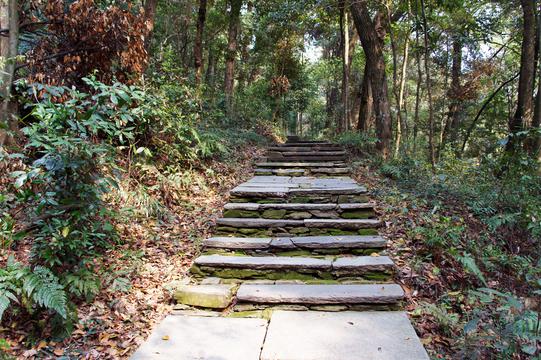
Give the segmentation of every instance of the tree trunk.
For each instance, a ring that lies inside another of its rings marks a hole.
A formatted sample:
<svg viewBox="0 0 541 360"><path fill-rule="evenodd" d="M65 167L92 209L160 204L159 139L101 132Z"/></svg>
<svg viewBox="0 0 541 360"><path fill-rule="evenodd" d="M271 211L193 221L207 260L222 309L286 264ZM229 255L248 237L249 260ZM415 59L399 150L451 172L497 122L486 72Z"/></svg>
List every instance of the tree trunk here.
<svg viewBox="0 0 541 360"><path fill-rule="evenodd" d="M362 81L361 90L359 112L358 122L357 129L361 132L367 132L369 128L372 121L373 111L373 101L371 79L371 72L368 63L366 63L364 69L364 73Z"/></svg>
<svg viewBox="0 0 541 360"><path fill-rule="evenodd" d="M225 69L224 87L226 110L228 116L233 116L233 99L234 85L235 63L238 39L237 40L240 23L240 12L242 5L242 0L230 0L229 22L228 37L228 42L225 59L226 60Z"/></svg>
<svg viewBox="0 0 541 360"><path fill-rule="evenodd" d="M378 11L373 22L371 19L366 0L359 0L351 3L350 7L355 25L361 41L371 72L371 83L376 119L376 134L378 138L378 142L376 148L383 158L388 158L391 152L392 126L385 68L385 64L383 51L385 34L384 33L385 26L382 26L382 20L386 17Z"/></svg>
<svg viewBox="0 0 541 360"><path fill-rule="evenodd" d="M460 82L462 63L462 42L458 34L454 36L453 43L452 65L451 72L451 84L448 92L448 96L451 100L449 106L449 112L448 119L442 138L442 148L448 140L454 145L456 145L458 138L458 134L462 110L462 101L460 98L461 86Z"/></svg>
<svg viewBox="0 0 541 360"><path fill-rule="evenodd" d="M203 54L202 56L203 49L202 45L203 41L204 26L205 24L206 16L207 0L199 0L199 5L198 16L194 46L194 56L195 78L195 85L199 86L201 79L203 68Z"/></svg>
<svg viewBox="0 0 541 360"><path fill-rule="evenodd" d="M521 62L518 89L517 107L514 116L510 119L509 126L510 137L506 147L506 151L515 152L520 144L520 140L513 135L532 125L533 111L533 89L534 85L535 59L536 24L535 13L535 2L531 0L521 0L521 4L523 12L523 34L521 56Z"/></svg>
<svg viewBox="0 0 541 360"><path fill-rule="evenodd" d="M541 45L541 9L539 9L537 17L537 67L538 65L537 71L538 83L537 94L535 98L534 113L532 121L532 128L538 131L533 137L528 145L527 149L532 157L538 159L541 163L541 133L539 133L541 126L541 56L539 56L540 49ZM539 6L541 7L541 2Z"/></svg>
<svg viewBox="0 0 541 360"><path fill-rule="evenodd" d="M157 4L157 0L147 0L144 2L144 6L145 16L146 20L149 31L147 38L145 40L145 47L148 53L149 50L152 37L152 31L154 27L155 16Z"/></svg>
<svg viewBox="0 0 541 360"><path fill-rule="evenodd" d="M406 131L406 124L402 114L403 108L404 91L409 50L409 31L405 36L403 58L400 75L400 80L398 77L398 58L395 38L392 32L391 25L391 14L389 6L387 9L388 25L388 29L390 39L393 58L393 93L395 97L397 108L396 112L397 116L397 122L394 155L397 158L401 144L402 133Z"/></svg>
<svg viewBox="0 0 541 360"><path fill-rule="evenodd" d="M429 62L429 47L428 30L425 9L425 5L424 0L421 0L421 8L423 25L424 33L424 56L426 80L426 85L428 97L429 115L429 160L431 164L433 170L435 170L436 159L434 137L435 130L434 127L433 104L432 94L431 87L431 82Z"/></svg>
<svg viewBox="0 0 541 360"><path fill-rule="evenodd" d="M17 122L15 105L11 100L11 90L15 68L15 59L17 55L19 32L19 27L18 4L16 0L3 1L0 5L0 28L9 30L8 37L0 36L0 56L5 62L4 68L0 72L0 93L3 99L0 110L0 147L6 144L10 144L13 139L11 134L18 132L18 122Z"/></svg>
<svg viewBox="0 0 541 360"><path fill-rule="evenodd" d="M347 6L347 0L342 0L341 3L340 21L342 53L342 100L342 110L340 118L338 130L340 133L348 130L349 99L349 83L350 67L349 62L350 58L349 51L349 26Z"/></svg>
<svg viewBox="0 0 541 360"><path fill-rule="evenodd" d="M208 54L207 67L205 77L205 81L211 92L212 93L214 92L215 80L215 76L217 61L217 57L214 49L212 45L213 44L209 44L208 50Z"/></svg>

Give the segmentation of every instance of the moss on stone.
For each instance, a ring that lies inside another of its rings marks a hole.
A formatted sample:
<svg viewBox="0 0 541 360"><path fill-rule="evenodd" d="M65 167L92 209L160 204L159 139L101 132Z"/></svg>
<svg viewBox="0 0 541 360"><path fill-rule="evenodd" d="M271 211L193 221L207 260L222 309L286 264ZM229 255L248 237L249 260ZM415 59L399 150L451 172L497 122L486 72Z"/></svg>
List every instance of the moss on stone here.
<svg viewBox="0 0 541 360"><path fill-rule="evenodd" d="M373 211L369 210L359 210L355 211L344 211L341 215L342 218L347 219L366 219L375 217L375 213Z"/></svg>
<svg viewBox="0 0 541 360"><path fill-rule="evenodd" d="M352 251L351 252L356 255L370 255L373 253L378 253L382 251L382 249L374 248L364 248L362 249L352 249Z"/></svg>
<svg viewBox="0 0 541 360"><path fill-rule="evenodd" d="M377 229L360 229L356 232L360 235L378 235L378 233Z"/></svg>
<svg viewBox="0 0 541 360"><path fill-rule="evenodd" d="M312 214L308 212L298 211L294 211L287 214L286 214L285 218L290 219L298 220L301 219L308 219L312 217Z"/></svg>
<svg viewBox="0 0 541 360"><path fill-rule="evenodd" d="M290 233L293 234L304 234L310 231L308 228L304 227L297 227L289 230Z"/></svg>
<svg viewBox="0 0 541 360"><path fill-rule="evenodd" d="M264 211L263 210L262 216L263 218L270 219L283 219L287 212L287 210L281 209L269 209Z"/></svg>
<svg viewBox="0 0 541 360"><path fill-rule="evenodd" d="M258 211L252 210L248 210L232 209L230 210L225 210L223 213L223 217L228 218L256 218L260 217L260 215Z"/></svg>

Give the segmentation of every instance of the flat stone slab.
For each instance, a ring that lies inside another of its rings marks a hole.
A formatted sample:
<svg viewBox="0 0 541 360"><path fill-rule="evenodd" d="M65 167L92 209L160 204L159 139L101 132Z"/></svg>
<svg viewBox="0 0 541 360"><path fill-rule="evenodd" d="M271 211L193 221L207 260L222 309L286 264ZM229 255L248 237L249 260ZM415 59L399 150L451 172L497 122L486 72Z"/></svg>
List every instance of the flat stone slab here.
<svg viewBox="0 0 541 360"><path fill-rule="evenodd" d="M318 167L316 168L325 167L331 168L334 167L343 167L345 164L342 162L261 162L256 164L257 167L265 168L282 167L304 168L313 167Z"/></svg>
<svg viewBox="0 0 541 360"><path fill-rule="evenodd" d="M150 359L165 360L175 359L190 360L210 359L229 360L258 360L268 324L266 320L254 318L235 318L170 315L164 319L152 333L145 343L141 346L131 358L133 360L146 360Z"/></svg>
<svg viewBox="0 0 541 360"><path fill-rule="evenodd" d="M203 246L209 248L213 248L235 250L269 250L274 249L279 250L306 249L316 250L317 249L354 249L377 248L382 248L386 246L386 240L380 236L343 235L339 236L310 236L288 237L265 238L235 237L215 237L209 238L203 241Z"/></svg>
<svg viewBox="0 0 541 360"><path fill-rule="evenodd" d="M221 218L216 221L218 225L233 227L250 228L272 228L294 226L304 226L304 220L295 220L275 219L253 218Z"/></svg>
<svg viewBox="0 0 541 360"><path fill-rule="evenodd" d="M340 271L358 271L360 268L364 271L382 271L387 270L394 267L394 262L387 256L356 256L352 257L345 257L337 258L332 264L333 270Z"/></svg>
<svg viewBox="0 0 541 360"><path fill-rule="evenodd" d="M373 228L381 226L381 221L376 219L306 219L298 220L276 219L254 218L219 218L216 224L223 226L243 228L272 228L295 227L320 228L354 229L356 230L360 229Z"/></svg>
<svg viewBox="0 0 541 360"><path fill-rule="evenodd" d="M316 249L325 249L346 248L350 249L355 248L380 248L386 246L386 240L380 236L367 236L346 235L342 236L306 236L292 237L290 238L294 245L301 248Z"/></svg>
<svg viewBox="0 0 541 360"><path fill-rule="evenodd" d="M232 268L259 270L322 270L363 274L361 273L376 271L386 271L394 268L394 262L387 256L361 256L341 257L334 260L296 256L230 256L213 254L215 255L202 255L195 259L195 264L200 266Z"/></svg>
<svg viewBox="0 0 541 360"><path fill-rule="evenodd" d="M405 312L311 312L275 311L272 315L260 360L360 360L429 360L428 355L419 340Z"/></svg>
<svg viewBox="0 0 541 360"><path fill-rule="evenodd" d="M203 246L210 248L236 249L253 250L260 250L269 249L271 242L272 238L252 238L230 237L213 237L207 239L203 241Z"/></svg>
<svg viewBox="0 0 541 360"><path fill-rule="evenodd" d="M258 270L263 269L281 270L290 269L331 270L331 260L321 259L306 257L265 256L233 256L211 255L204 255L199 257L195 260L195 264L202 266L216 267L237 268Z"/></svg>
<svg viewBox="0 0 541 360"><path fill-rule="evenodd" d="M398 284L378 284L344 285L295 284L279 285L262 285L242 284L237 293L237 301L270 304L280 303L285 304L365 304L371 303L384 304L396 303L404 297L404 291Z"/></svg>
<svg viewBox="0 0 541 360"><path fill-rule="evenodd" d="M304 226L310 228L326 228L351 229L357 229L372 228L381 226L381 221L376 219L304 219Z"/></svg>
<svg viewBox="0 0 541 360"><path fill-rule="evenodd" d="M233 294L234 285L219 284L215 284L211 285L179 285L175 291L174 298L180 303L193 306L218 309L223 309L229 306L232 301L234 293Z"/></svg>

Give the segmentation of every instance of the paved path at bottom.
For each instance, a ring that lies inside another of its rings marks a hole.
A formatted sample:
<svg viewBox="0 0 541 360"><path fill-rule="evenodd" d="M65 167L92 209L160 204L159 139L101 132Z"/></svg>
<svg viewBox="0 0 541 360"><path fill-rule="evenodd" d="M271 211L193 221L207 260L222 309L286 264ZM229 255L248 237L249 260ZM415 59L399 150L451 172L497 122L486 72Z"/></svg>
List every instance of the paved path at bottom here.
<svg viewBox="0 0 541 360"><path fill-rule="evenodd" d="M133 360L152 359L170 359L247 360L414 360L427 360L428 356L409 321L405 312L399 311L385 312L379 311L359 312L273 311L270 321L258 318L237 318L170 315L158 326L147 341L133 356Z"/></svg>

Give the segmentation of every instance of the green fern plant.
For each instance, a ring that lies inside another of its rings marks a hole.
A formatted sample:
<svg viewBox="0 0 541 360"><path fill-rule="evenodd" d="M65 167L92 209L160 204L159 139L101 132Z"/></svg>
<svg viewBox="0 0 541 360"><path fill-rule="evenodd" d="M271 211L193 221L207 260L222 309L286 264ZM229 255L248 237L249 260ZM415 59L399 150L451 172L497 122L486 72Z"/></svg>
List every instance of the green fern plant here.
<svg viewBox="0 0 541 360"><path fill-rule="evenodd" d="M17 262L13 258L9 258L7 264L6 268L0 269L0 321L7 309L14 303L20 304L25 303L29 304L28 308L31 310L34 305L38 307L54 311L64 319L67 318L68 299L64 288L60 283L57 277L48 269L42 266L37 266L32 269ZM22 297L27 301L20 301Z"/></svg>

